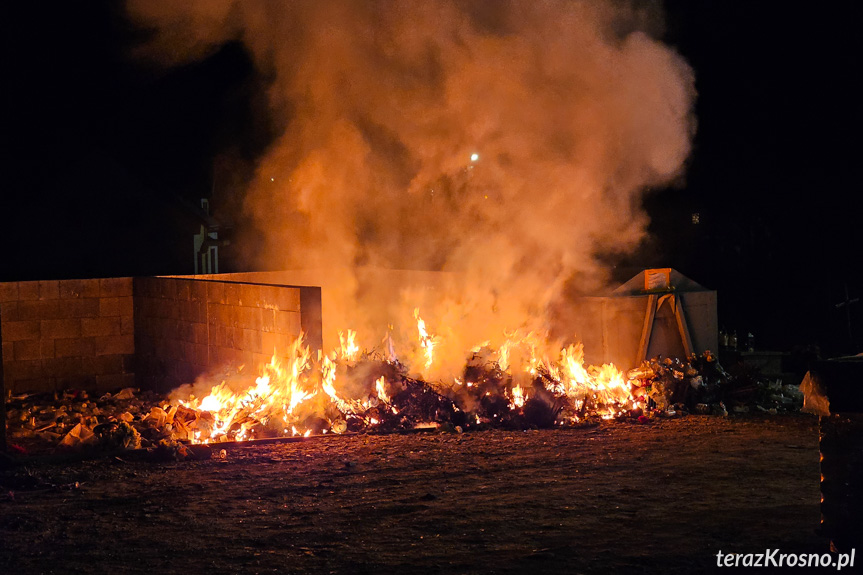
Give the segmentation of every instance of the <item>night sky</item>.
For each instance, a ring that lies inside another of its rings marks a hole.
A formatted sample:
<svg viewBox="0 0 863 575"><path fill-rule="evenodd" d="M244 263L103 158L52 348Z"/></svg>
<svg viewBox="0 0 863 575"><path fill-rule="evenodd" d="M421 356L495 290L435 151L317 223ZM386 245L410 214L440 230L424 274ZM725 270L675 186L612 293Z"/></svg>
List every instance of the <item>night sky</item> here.
<svg viewBox="0 0 863 575"><path fill-rule="evenodd" d="M622 281L634 267L671 266L719 293L720 324L728 330L753 331L759 347L785 350L817 343L825 355L863 351L863 302L852 305L851 343L845 312L836 303L863 295L863 216L857 160L861 100L857 80L861 66L858 27L863 9L855 2L821 3L804 11L782 2L673 0L665 3L667 18L663 39L684 55L696 74L698 128L685 179L673 188L652 191L645 200L652 237L637 254L613 262ZM242 231L238 194L254 160L274 137L267 118L257 114L266 87L240 45L229 44L202 62L166 72L132 60L128 52L146 35L125 21L118 2L58 2L49 7L24 3L5 14L5 123L7 179L0 202L0 281L192 273L191 236L195 227L176 210L179 196L193 202L213 194L216 214ZM244 271L243 261L235 261L227 271ZM230 150L233 164L219 162Z"/></svg>

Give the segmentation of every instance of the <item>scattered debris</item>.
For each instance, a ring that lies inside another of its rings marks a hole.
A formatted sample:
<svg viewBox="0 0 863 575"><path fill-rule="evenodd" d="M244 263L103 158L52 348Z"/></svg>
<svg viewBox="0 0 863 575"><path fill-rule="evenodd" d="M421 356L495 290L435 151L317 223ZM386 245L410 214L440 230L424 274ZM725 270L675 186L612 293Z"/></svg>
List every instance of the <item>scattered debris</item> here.
<svg viewBox="0 0 863 575"><path fill-rule="evenodd" d="M729 371L724 370L712 353L706 352L700 355L693 354L686 363L676 358L653 358L629 373L630 381L636 380L640 382L641 392L649 399L648 406L665 415L680 415L684 413L709 414L727 417L729 408L735 414L743 414L754 411L771 414L799 411L803 404L803 394L797 386L762 377L758 371L741 366Z"/></svg>

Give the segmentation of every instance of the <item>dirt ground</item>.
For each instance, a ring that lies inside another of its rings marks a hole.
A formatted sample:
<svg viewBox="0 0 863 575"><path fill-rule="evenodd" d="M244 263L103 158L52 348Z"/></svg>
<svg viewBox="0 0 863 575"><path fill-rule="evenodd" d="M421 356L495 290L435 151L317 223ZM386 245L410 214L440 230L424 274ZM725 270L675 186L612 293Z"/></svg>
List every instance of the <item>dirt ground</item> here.
<svg viewBox="0 0 863 575"><path fill-rule="evenodd" d="M827 541L815 533L819 523L819 463L817 418L805 414L766 417L729 418L692 416L640 425L621 421L583 429L517 432L431 433L400 435L325 436L301 442L230 448L225 457L201 461L157 463L117 458L35 465L0 472L0 573L424 573L692 573L715 569L717 550L756 554L772 547L785 552L827 552Z"/></svg>

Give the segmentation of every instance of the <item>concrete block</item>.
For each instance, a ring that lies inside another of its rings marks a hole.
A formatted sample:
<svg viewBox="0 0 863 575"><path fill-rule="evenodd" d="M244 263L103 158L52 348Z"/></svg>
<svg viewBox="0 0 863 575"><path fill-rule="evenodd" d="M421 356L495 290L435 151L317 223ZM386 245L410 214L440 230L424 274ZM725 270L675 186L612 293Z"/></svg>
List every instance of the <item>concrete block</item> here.
<svg viewBox="0 0 863 575"><path fill-rule="evenodd" d="M122 362L122 372L128 374L134 374L136 366L136 356L133 354L125 354L121 356ZM104 356L107 357L115 357L113 356Z"/></svg>
<svg viewBox="0 0 863 575"><path fill-rule="evenodd" d="M300 289L291 287L279 287L276 296L276 307L282 311L289 311L300 312Z"/></svg>
<svg viewBox="0 0 863 575"><path fill-rule="evenodd" d="M152 298L157 296L156 282L157 278L141 277L133 278L133 296L136 298Z"/></svg>
<svg viewBox="0 0 863 575"><path fill-rule="evenodd" d="M0 303L17 301L19 299L18 294L18 282L0 282Z"/></svg>
<svg viewBox="0 0 863 575"><path fill-rule="evenodd" d="M59 298L64 299L87 298L95 298L99 297L99 279L79 279L77 280L60 280L58 283Z"/></svg>
<svg viewBox="0 0 863 575"><path fill-rule="evenodd" d="M41 332L41 321L33 320L28 321L14 321L8 322L4 321L2 324L2 340L4 343L31 339L39 339Z"/></svg>
<svg viewBox="0 0 863 575"><path fill-rule="evenodd" d="M180 320L180 310L181 306L184 302L175 299L165 302L168 315L167 316L168 318Z"/></svg>
<svg viewBox="0 0 863 575"><path fill-rule="evenodd" d="M30 360L52 358L55 356L54 346L54 340L22 340L10 343L15 352L9 360Z"/></svg>
<svg viewBox="0 0 863 575"><path fill-rule="evenodd" d="M99 315L99 298L88 298L66 299L62 299L58 301L59 310L58 317L63 318L72 318L95 317Z"/></svg>
<svg viewBox="0 0 863 575"><path fill-rule="evenodd" d="M251 307L258 307L262 304L261 290L261 286L249 284L240 284L240 305Z"/></svg>
<svg viewBox="0 0 863 575"><path fill-rule="evenodd" d="M201 323L193 323L192 326L194 336L193 341L198 344L204 345L208 345L208 328L207 324Z"/></svg>
<svg viewBox="0 0 863 575"><path fill-rule="evenodd" d="M134 334L134 329L135 323L133 314L129 316L120 316L121 328L121 335L130 335Z"/></svg>
<svg viewBox="0 0 863 575"><path fill-rule="evenodd" d="M176 280L176 299L180 301L191 301L191 280Z"/></svg>
<svg viewBox="0 0 863 575"><path fill-rule="evenodd" d="M145 316L150 318L157 317L157 300L153 298L140 298L139 301L140 311L140 315Z"/></svg>
<svg viewBox="0 0 863 575"><path fill-rule="evenodd" d="M222 366L236 366L234 355L235 350L233 348L223 347L218 347L215 351L211 349L211 365Z"/></svg>
<svg viewBox="0 0 863 575"><path fill-rule="evenodd" d="M194 303L196 310L196 317L195 321L199 323L208 323L208 303L199 301Z"/></svg>
<svg viewBox="0 0 863 575"><path fill-rule="evenodd" d="M56 378L51 378L39 377L41 378L16 380L12 382L9 388L13 393L39 393L52 392L57 390Z"/></svg>
<svg viewBox="0 0 863 575"><path fill-rule="evenodd" d="M278 303L278 295L281 288L277 286L265 285L259 287L261 298L260 307L276 307Z"/></svg>
<svg viewBox="0 0 863 575"><path fill-rule="evenodd" d="M134 387L134 374L106 374L104 375L97 375L95 379L95 387L94 391L103 392L111 392L118 391L127 387Z"/></svg>
<svg viewBox="0 0 863 575"><path fill-rule="evenodd" d="M220 345L229 348L233 348L237 345L240 340L240 336L236 333L237 329L229 326L220 326L219 329L222 337Z"/></svg>
<svg viewBox="0 0 863 575"><path fill-rule="evenodd" d="M43 375L47 377L54 377L60 379L75 376L80 376L84 375L82 357L62 357L42 360L43 371Z"/></svg>
<svg viewBox="0 0 863 575"><path fill-rule="evenodd" d="M81 319L74 318L70 319L42 320L40 326L41 337L44 339L61 339L76 338L82 336L81 327Z"/></svg>
<svg viewBox="0 0 863 575"><path fill-rule="evenodd" d="M95 355L128 354L133 354L135 350L134 345L134 337L131 335L119 335L115 336L103 336L94 338L95 350L94 348Z"/></svg>
<svg viewBox="0 0 863 575"><path fill-rule="evenodd" d="M43 368L43 360L23 360L21 361L4 362L4 374L7 379L12 380L20 380L35 379L43 377L44 373Z"/></svg>
<svg viewBox="0 0 863 575"><path fill-rule="evenodd" d="M234 348L234 328L228 326L220 325L215 328L219 336L219 340L217 345L224 347L230 348ZM211 338L213 331L211 327Z"/></svg>
<svg viewBox="0 0 863 575"><path fill-rule="evenodd" d="M172 283L167 278L154 278L155 283L154 288L154 297L157 299L172 299L176 295Z"/></svg>
<svg viewBox="0 0 863 575"><path fill-rule="evenodd" d="M192 301L185 304L189 306L190 312L190 317L189 321L196 323L206 323L207 319L206 306L207 304L203 302L196 302Z"/></svg>
<svg viewBox="0 0 863 575"><path fill-rule="evenodd" d="M132 296L125 296L121 297L108 297L99 299L99 315L103 317L110 316L132 316L134 311L133 300Z"/></svg>
<svg viewBox="0 0 863 575"><path fill-rule="evenodd" d="M268 332L261 333L261 345L262 353L271 355L275 353L277 355L284 352L284 348L280 348L281 343L279 334Z"/></svg>
<svg viewBox="0 0 863 575"><path fill-rule="evenodd" d="M5 322L21 320L19 319L18 312L19 301L2 301L0 304L0 321Z"/></svg>
<svg viewBox="0 0 863 575"><path fill-rule="evenodd" d="M91 337L80 337L82 338L60 339L53 340L54 344L54 353L55 357L92 357L95 351L94 339Z"/></svg>
<svg viewBox="0 0 863 575"><path fill-rule="evenodd" d="M227 305L234 306L242 305L241 300L241 285L233 283L225 283L225 302Z"/></svg>
<svg viewBox="0 0 863 575"><path fill-rule="evenodd" d="M164 319L160 324L160 332L162 336L167 338L177 340L177 335L180 330L180 323L178 320L168 319Z"/></svg>
<svg viewBox="0 0 863 575"><path fill-rule="evenodd" d="M18 282L18 301L35 300L39 299L39 281L25 281L23 282Z"/></svg>
<svg viewBox="0 0 863 575"><path fill-rule="evenodd" d="M257 308L253 308L244 306L239 306L233 309L237 322L237 327L245 329L255 329L254 325L255 321L254 315Z"/></svg>
<svg viewBox="0 0 863 575"><path fill-rule="evenodd" d="M299 312L279 311L275 315L275 329L276 333L295 335L299 334L301 330L301 318Z"/></svg>
<svg viewBox="0 0 863 575"><path fill-rule="evenodd" d="M95 376L99 375L123 373L123 356L119 355L106 355L102 356L82 357L82 366L84 374Z"/></svg>
<svg viewBox="0 0 863 575"><path fill-rule="evenodd" d="M250 316L250 321L247 327L250 329L253 329L257 331L262 331L263 323L262 315L264 310L260 308L256 307L254 308L248 308Z"/></svg>
<svg viewBox="0 0 863 575"><path fill-rule="evenodd" d="M323 345L322 336L322 310L321 289L317 287L304 287L300 289L301 308L300 327L305 336L305 340L313 352L322 349Z"/></svg>
<svg viewBox="0 0 863 575"><path fill-rule="evenodd" d="M208 313L209 323L212 325L217 325L226 326L230 325L229 311L230 307L225 305L217 304L210 304L208 308Z"/></svg>
<svg viewBox="0 0 863 575"><path fill-rule="evenodd" d="M3 342L2 345L2 359L1 359L4 363L13 361L14 357L14 342Z"/></svg>
<svg viewBox="0 0 863 575"><path fill-rule="evenodd" d="M121 335L121 322L119 317L97 317L95 318L83 318L80 320L81 324L81 335L85 337L112 336L117 336Z"/></svg>
<svg viewBox="0 0 863 575"><path fill-rule="evenodd" d="M207 283L203 281L197 280L191 280L190 283L190 300L198 302L203 302L207 301Z"/></svg>
<svg viewBox="0 0 863 575"><path fill-rule="evenodd" d="M14 352L13 359L17 361L26 360L37 360L42 359L41 352L40 340L21 340L13 342Z"/></svg>
<svg viewBox="0 0 863 575"><path fill-rule="evenodd" d="M218 304L207 302L206 306L206 317L208 325L214 326L219 324L217 316L218 310Z"/></svg>
<svg viewBox="0 0 863 575"><path fill-rule="evenodd" d="M227 354L230 359L230 364L236 367L243 366L247 373L251 367L247 365L247 356L240 350L235 348L229 350Z"/></svg>
<svg viewBox="0 0 863 575"><path fill-rule="evenodd" d="M261 332L254 330L242 329L242 350L246 352L262 354Z"/></svg>
<svg viewBox="0 0 863 575"><path fill-rule="evenodd" d="M221 282L207 282L207 301L211 303L220 304L225 304L225 284Z"/></svg>
<svg viewBox="0 0 863 575"><path fill-rule="evenodd" d="M193 343L195 337L194 330L191 323L183 321L179 321L178 324L178 330L175 335L176 338L184 342Z"/></svg>
<svg viewBox="0 0 863 575"><path fill-rule="evenodd" d="M190 342L184 342L183 342L178 345L182 351L181 355L181 359L186 362L193 363L195 362L196 355L195 344Z"/></svg>
<svg viewBox="0 0 863 575"><path fill-rule="evenodd" d="M194 303L190 301L185 300L181 300L177 303L179 304L178 310L179 314L179 320L186 322L192 322L196 320L194 318L196 310L194 308Z"/></svg>
<svg viewBox="0 0 863 575"><path fill-rule="evenodd" d="M220 330L218 326L207 325L206 341L199 341L196 343L202 343L210 345L222 345L223 335Z"/></svg>
<svg viewBox="0 0 863 575"><path fill-rule="evenodd" d="M205 368L209 366L209 350L207 346L200 344L193 344L193 354L192 359L193 363L202 368Z"/></svg>
<svg viewBox="0 0 863 575"><path fill-rule="evenodd" d="M60 300L55 299L51 300L25 300L18 303L18 316L19 320L31 320L54 319L61 318L60 311Z"/></svg>
<svg viewBox="0 0 863 575"><path fill-rule="evenodd" d="M59 281L57 280L38 281L39 291L39 299L45 300L52 299L59 299Z"/></svg>
<svg viewBox="0 0 863 575"><path fill-rule="evenodd" d="M123 278L104 278L99 280L99 297L108 297L133 296L133 280L129 277Z"/></svg>
<svg viewBox="0 0 863 575"><path fill-rule="evenodd" d="M264 332L271 332L275 331L275 319L276 313L275 309L265 308L260 309L261 321L260 329Z"/></svg>

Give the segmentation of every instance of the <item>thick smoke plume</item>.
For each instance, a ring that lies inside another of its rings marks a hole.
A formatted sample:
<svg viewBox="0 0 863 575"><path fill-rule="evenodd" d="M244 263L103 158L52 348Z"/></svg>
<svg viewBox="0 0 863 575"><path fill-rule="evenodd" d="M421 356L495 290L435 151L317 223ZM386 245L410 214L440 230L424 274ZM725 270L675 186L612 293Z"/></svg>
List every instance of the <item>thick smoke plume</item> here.
<svg viewBox="0 0 863 575"><path fill-rule="evenodd" d="M358 328L362 344L375 347L390 323L397 334L416 339L413 308L419 306L431 332L439 337L439 351L455 365L463 365L465 350L515 329L566 332L565 326L554 326L547 309L567 293L595 290L608 278L596 255L628 252L643 239L647 222L640 203L646 189L667 184L681 175L693 135L694 78L684 59L651 35L660 16L653 4L570 0L448 1L268 1L262 0L158 2L142 0L128 4L133 20L156 33L141 53L172 65L203 58L228 41L242 41L268 86L268 113L281 132L260 161L243 203L267 241L250 249L267 269L323 269L326 340L332 345L334 329ZM397 289L368 268L450 272L415 289Z"/></svg>

